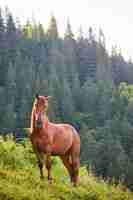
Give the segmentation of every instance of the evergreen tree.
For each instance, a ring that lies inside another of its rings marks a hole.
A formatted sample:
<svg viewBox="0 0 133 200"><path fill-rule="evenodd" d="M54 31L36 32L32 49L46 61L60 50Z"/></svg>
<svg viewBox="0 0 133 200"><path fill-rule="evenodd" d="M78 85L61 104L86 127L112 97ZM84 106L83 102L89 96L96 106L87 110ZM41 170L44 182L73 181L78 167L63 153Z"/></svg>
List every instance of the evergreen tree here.
<svg viewBox="0 0 133 200"><path fill-rule="evenodd" d="M81 111L82 100L81 93L80 88L81 90L80 86L80 82L78 74L78 71L74 76L72 83L72 90L71 88L72 95L76 110Z"/></svg>
<svg viewBox="0 0 133 200"><path fill-rule="evenodd" d="M28 20L26 24L23 29L23 33L25 38L30 39L32 39L33 35L33 29L31 24L29 20Z"/></svg>
<svg viewBox="0 0 133 200"><path fill-rule="evenodd" d="M89 57L88 59L89 53L89 47L87 39L83 38L83 36L80 36L78 39L77 48L78 62L78 66L79 78L82 86L84 83L88 78L89 76L88 72L89 73L88 69L89 67Z"/></svg>
<svg viewBox="0 0 133 200"><path fill-rule="evenodd" d="M101 28L99 30L99 43L105 50L105 36Z"/></svg>
<svg viewBox="0 0 133 200"><path fill-rule="evenodd" d="M74 35L72 31L72 29L69 21L68 19L65 33L65 39L68 40L74 40Z"/></svg>
<svg viewBox="0 0 133 200"><path fill-rule="evenodd" d="M55 120L59 121L57 120L62 117L61 114L62 113L61 106L61 100L60 102L61 94L60 95L61 88L61 84L58 77L56 70L54 67L52 67L50 68L49 83L49 91L48 91L50 96L52 96L51 103L49 107L49 115L52 121L53 119L55 122Z"/></svg>
<svg viewBox="0 0 133 200"><path fill-rule="evenodd" d="M5 29L4 20L2 14L2 10L0 7L0 49L4 47L5 37L4 39L5 35Z"/></svg>
<svg viewBox="0 0 133 200"><path fill-rule="evenodd" d="M16 86L16 81L15 83L16 75L16 70L13 65L14 64L10 63L8 69L6 84L5 88L6 92L6 102L7 106L5 108L4 115L5 113L4 117L4 121L3 123L5 128L9 127L11 128L15 128L16 126L16 119L15 106L15 102Z"/></svg>
<svg viewBox="0 0 133 200"><path fill-rule="evenodd" d="M7 70L5 64L6 66L6 58L7 60L6 55L5 36L5 28L4 19L2 15L2 10L0 7L0 85L4 86L5 84L6 74Z"/></svg>
<svg viewBox="0 0 133 200"><path fill-rule="evenodd" d="M47 35L48 39L53 40L57 40L59 36L58 33L58 31L56 19L53 15L51 17L49 26L47 31Z"/></svg>
<svg viewBox="0 0 133 200"><path fill-rule="evenodd" d="M41 23L39 23L38 28L38 32L39 34L38 39L40 42L44 42L43 41L45 37L45 34L43 26Z"/></svg>
<svg viewBox="0 0 133 200"><path fill-rule="evenodd" d="M67 79L69 82L71 88L72 86L72 81L76 72L77 72L78 65L77 64L78 61L77 60L76 43L75 39L74 38L74 34L72 33L71 26L68 20L66 29L65 33L64 44L64 48L65 62L65 63L67 67Z"/></svg>
<svg viewBox="0 0 133 200"><path fill-rule="evenodd" d="M5 115L4 117L5 110L6 104L5 106L6 98L6 92L5 87L0 86L0 94L1 98L0 103L0 119L1 123L0 124L0 128L3 128L4 127L5 129L4 125L5 127L4 120L6 120Z"/></svg>
<svg viewBox="0 0 133 200"><path fill-rule="evenodd" d="M66 121L70 122L71 121L75 110L74 105L73 99L70 87L69 86L69 82L68 84L67 80L64 79L63 83L62 81L61 94L61 107L63 120Z"/></svg>
<svg viewBox="0 0 133 200"><path fill-rule="evenodd" d="M16 81L15 83L16 79L16 70L12 63L9 63L9 65L6 80L6 85L7 97L6 95L7 100L7 104L10 104L8 103L12 104L14 103L14 99L16 91Z"/></svg>
<svg viewBox="0 0 133 200"><path fill-rule="evenodd" d="M13 49L14 48L16 47L17 36L16 38L17 34L16 36L16 27L12 14L9 12L7 12L6 21L6 39L8 43L7 44L8 47Z"/></svg>

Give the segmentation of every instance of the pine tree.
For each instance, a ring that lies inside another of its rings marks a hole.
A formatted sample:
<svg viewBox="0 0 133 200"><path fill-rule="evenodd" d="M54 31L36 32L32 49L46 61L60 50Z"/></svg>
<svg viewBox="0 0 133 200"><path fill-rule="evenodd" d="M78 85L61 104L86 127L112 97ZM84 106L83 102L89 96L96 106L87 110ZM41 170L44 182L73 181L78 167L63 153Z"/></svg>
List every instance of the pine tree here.
<svg viewBox="0 0 133 200"><path fill-rule="evenodd" d="M95 42L95 38L94 33L92 27L89 27L89 37L88 38L89 44L93 44Z"/></svg>
<svg viewBox="0 0 133 200"><path fill-rule="evenodd" d="M7 104L4 111L4 117L2 126L4 126L1 128L10 128L12 130L16 128L16 113L14 111L14 104Z"/></svg>
<svg viewBox="0 0 133 200"><path fill-rule="evenodd" d="M81 85L83 85L86 80L88 79L89 75L89 55L90 57L89 49L88 40L81 35L78 39L77 43L77 47L78 63L78 69L79 77Z"/></svg>
<svg viewBox="0 0 133 200"><path fill-rule="evenodd" d="M10 62L14 63L15 62L16 52L17 46L18 44L17 31L15 22L11 13L7 10L6 15L6 52L7 50L6 64L7 66Z"/></svg>
<svg viewBox="0 0 133 200"><path fill-rule="evenodd" d="M65 63L67 67L67 79L69 82L71 88L72 86L72 81L76 72L78 71L78 67L76 66L78 66L77 61L78 63L77 59L76 42L74 38L74 35L71 28L70 22L68 20L66 29L65 33L64 44L64 49Z"/></svg>
<svg viewBox="0 0 133 200"><path fill-rule="evenodd" d="M53 67L50 68L49 81L49 91L48 91L50 96L52 96L51 103L49 107L49 115L52 121L53 119L54 121L57 120L62 117L61 112L62 114L61 105L61 101L60 103L61 95L61 82L60 82L55 68Z"/></svg>
<svg viewBox="0 0 133 200"><path fill-rule="evenodd" d="M3 48L4 47L5 37L5 29L4 20L2 14L2 10L0 7L0 51L2 47Z"/></svg>
<svg viewBox="0 0 133 200"><path fill-rule="evenodd" d="M49 26L47 31L47 35L48 39L53 40L59 39L57 38L59 37L57 25L56 18L52 15L51 17Z"/></svg>
<svg viewBox="0 0 133 200"><path fill-rule="evenodd" d="M45 38L45 34L43 26L41 23L39 23L38 28L39 36L38 40L42 42L43 42Z"/></svg>
<svg viewBox="0 0 133 200"><path fill-rule="evenodd" d="M0 85L0 94L1 98L0 103L0 119L1 123L0 124L0 128L3 128L4 126L4 120L6 120L6 118L4 119L5 116L4 116L6 104L5 105L6 99L6 91L5 87L1 87Z"/></svg>
<svg viewBox="0 0 133 200"><path fill-rule="evenodd" d="M71 26L69 20L67 21L67 25L65 33L65 39L68 40L66 39L70 40L74 40L74 34L73 34Z"/></svg>
<svg viewBox="0 0 133 200"><path fill-rule="evenodd" d="M7 60L6 55L5 36L5 28L4 19L2 15L2 10L0 7L0 85L4 86L5 85L6 75L7 70L6 65L7 64L6 61Z"/></svg>
<svg viewBox="0 0 133 200"><path fill-rule="evenodd" d="M17 39L16 36L17 36L16 33L16 27L12 14L9 12L7 12L6 21L6 39L8 43L8 47L13 48L15 48Z"/></svg>
<svg viewBox="0 0 133 200"><path fill-rule="evenodd" d="M5 115L4 117L5 121L3 122L5 127L15 128L16 124L16 119L15 106L15 102L16 86L16 81L15 83L16 77L16 70L12 63L10 63L8 69L8 71L6 79L6 87L5 85L6 93L6 102L5 102L7 106L6 105L5 111Z"/></svg>
<svg viewBox="0 0 133 200"><path fill-rule="evenodd" d="M9 63L9 64L6 80L6 84L5 88L6 86L7 95L6 97L7 99L6 103L9 104L14 104L14 100L16 91L16 70L12 63Z"/></svg>
<svg viewBox="0 0 133 200"><path fill-rule="evenodd" d="M26 24L23 29L23 33L25 38L30 39L32 39L33 35L33 28L29 20L28 20Z"/></svg>
<svg viewBox="0 0 133 200"><path fill-rule="evenodd" d="M72 87L71 92L72 90L72 95L74 103L76 110L80 111L81 109L82 100L81 93L80 82L78 72L77 73L76 72L72 81Z"/></svg>
<svg viewBox="0 0 133 200"><path fill-rule="evenodd" d="M105 36L101 28L99 30L99 43L105 50Z"/></svg>
<svg viewBox="0 0 133 200"><path fill-rule="evenodd" d="M71 90L69 86L69 84L67 80L65 78L63 82L62 81L61 92L61 107L63 120L67 122L71 122L75 109L72 95Z"/></svg>
<svg viewBox="0 0 133 200"><path fill-rule="evenodd" d="M83 34L82 26L80 26L78 33L77 42L84 40L84 32Z"/></svg>

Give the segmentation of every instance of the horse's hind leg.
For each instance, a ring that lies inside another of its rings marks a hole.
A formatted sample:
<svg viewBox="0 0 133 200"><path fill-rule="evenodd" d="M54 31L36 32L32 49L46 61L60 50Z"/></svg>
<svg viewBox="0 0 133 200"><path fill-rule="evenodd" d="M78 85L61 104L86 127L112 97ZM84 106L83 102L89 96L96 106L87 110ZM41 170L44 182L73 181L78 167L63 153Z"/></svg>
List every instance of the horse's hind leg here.
<svg viewBox="0 0 133 200"><path fill-rule="evenodd" d="M77 185L79 181L79 174L80 160L80 144L78 143L74 144L73 143L71 155L72 159L72 181L74 184L74 186L78 186Z"/></svg>
<svg viewBox="0 0 133 200"><path fill-rule="evenodd" d="M64 165L68 171L69 175L70 175L71 181L72 183L72 167L70 158L70 154L66 154L61 156L60 155L61 160L62 160Z"/></svg>
<svg viewBox="0 0 133 200"><path fill-rule="evenodd" d="M72 180L74 184L74 186L78 186L77 185L79 182L79 171L80 161L78 157L76 158L75 159L74 157L72 166L73 170L73 175Z"/></svg>

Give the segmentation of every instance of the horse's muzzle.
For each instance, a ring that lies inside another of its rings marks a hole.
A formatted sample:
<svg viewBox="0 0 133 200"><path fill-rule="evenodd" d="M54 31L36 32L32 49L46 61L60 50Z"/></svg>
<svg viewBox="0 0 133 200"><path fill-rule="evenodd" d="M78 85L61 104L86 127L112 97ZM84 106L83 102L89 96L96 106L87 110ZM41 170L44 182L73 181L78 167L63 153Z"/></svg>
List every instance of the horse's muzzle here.
<svg viewBox="0 0 133 200"><path fill-rule="evenodd" d="M41 121L37 121L36 124L37 129L38 128L42 128L43 127L43 123Z"/></svg>

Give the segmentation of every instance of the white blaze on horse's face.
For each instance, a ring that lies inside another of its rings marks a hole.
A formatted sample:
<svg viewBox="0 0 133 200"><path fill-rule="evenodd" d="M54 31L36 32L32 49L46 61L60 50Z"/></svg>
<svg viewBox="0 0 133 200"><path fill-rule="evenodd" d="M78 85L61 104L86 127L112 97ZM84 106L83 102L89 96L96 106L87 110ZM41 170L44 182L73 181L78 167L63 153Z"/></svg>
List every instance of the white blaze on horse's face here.
<svg viewBox="0 0 133 200"><path fill-rule="evenodd" d="M36 121L36 127L38 128L42 128L43 126L44 120L44 116L46 113L48 109L48 97L44 96L38 96L36 99L35 105L36 109L35 117Z"/></svg>
<svg viewBox="0 0 133 200"><path fill-rule="evenodd" d="M40 112L35 114L37 115L35 116L36 118L36 127L39 128L43 128L44 116L44 114Z"/></svg>

